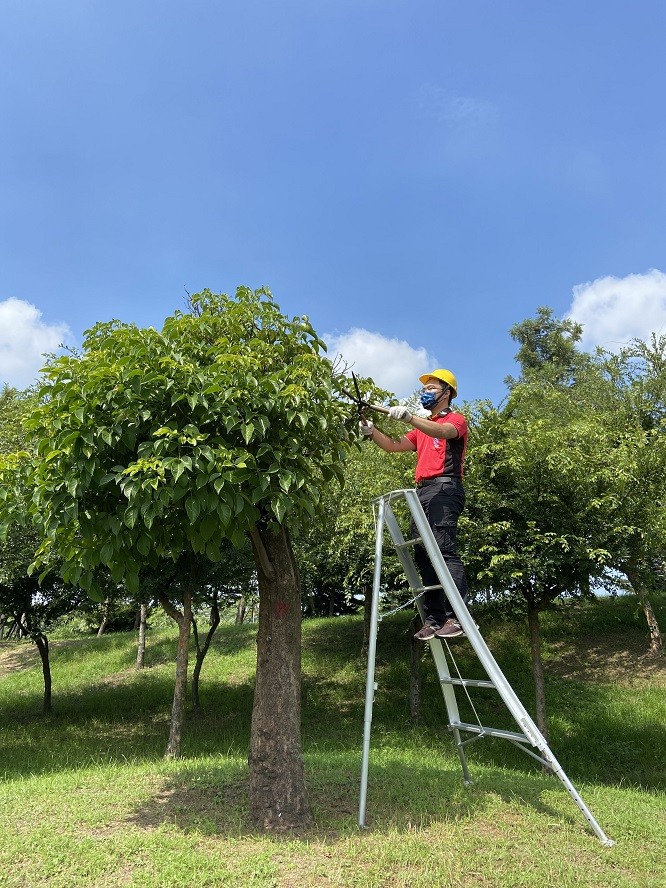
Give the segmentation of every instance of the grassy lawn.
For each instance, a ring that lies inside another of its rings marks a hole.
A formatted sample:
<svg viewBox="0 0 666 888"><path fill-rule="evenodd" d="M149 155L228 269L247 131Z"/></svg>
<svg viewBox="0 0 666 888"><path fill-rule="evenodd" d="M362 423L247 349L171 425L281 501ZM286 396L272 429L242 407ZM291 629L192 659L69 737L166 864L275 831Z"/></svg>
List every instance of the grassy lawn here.
<svg viewBox="0 0 666 888"><path fill-rule="evenodd" d="M182 760L164 762L174 671L176 633L165 630L150 632L145 671L134 670L135 639L131 633L53 642L54 714L41 717L41 668L31 644L0 644L0 886L271 886L411 886L663 886L666 881L666 664L645 657L646 635L632 598L565 606L543 618L551 748L615 846L603 848L558 780L541 774L538 765L504 740L483 740L468 747L473 785L465 788L433 667L424 648L424 725L411 724L408 705L408 614L402 613L381 622L366 829L357 826L365 675L360 617L314 620L304 623L303 742L315 828L301 835L265 836L250 827L246 784L256 627L222 625L203 668L201 692L203 715L188 714ZM525 627L494 623L480 614L481 630L510 683L531 711L532 687ZM485 725L512 727L510 717L494 692L480 691L473 701ZM454 648L462 675L481 674L470 647L464 640Z"/></svg>

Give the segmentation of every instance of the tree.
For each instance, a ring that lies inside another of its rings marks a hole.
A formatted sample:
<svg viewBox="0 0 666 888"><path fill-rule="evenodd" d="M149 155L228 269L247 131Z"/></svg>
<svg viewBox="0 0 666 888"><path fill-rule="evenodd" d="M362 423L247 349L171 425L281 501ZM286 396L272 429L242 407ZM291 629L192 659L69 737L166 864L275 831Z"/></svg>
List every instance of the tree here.
<svg viewBox="0 0 666 888"><path fill-rule="evenodd" d="M612 513L615 499L613 468L607 458L606 433L593 413L582 411L567 392L533 382L515 385L502 412L486 406L476 418L470 440L467 489L468 509L462 527L466 563L473 586L489 588L504 607L526 615L529 627L539 727L547 736L544 675L541 657L539 613L561 595L588 595L590 576L600 575L626 530L606 518Z"/></svg>
<svg viewBox="0 0 666 888"><path fill-rule="evenodd" d="M237 603L238 599L248 595L250 590L256 583L256 571L249 541L241 548L235 548L228 540L222 540L220 548L220 561L214 562L201 555L197 556L196 572L198 579L192 602L191 627L195 644L195 663L192 675L192 699L195 710L198 714L201 710L199 691L201 670L212 640L220 622L220 608ZM180 616L170 599L182 598L182 592L179 588L180 576L176 567L170 562L163 561L158 568L141 571L141 592L144 600L162 601L164 609L176 622ZM145 616L139 625L140 635L137 656L137 669L143 665L142 647L145 643ZM202 642L197 619L202 612L208 612L209 627ZM165 590L170 590L170 595L165 595ZM143 624L143 640L140 632ZM147 609L144 603L142 613Z"/></svg>
<svg viewBox="0 0 666 888"><path fill-rule="evenodd" d="M594 582L607 578L610 568L626 571L628 559L645 552L646 539L652 540L652 553L663 550L663 536L657 532L663 513L666 458L663 433L641 427L638 415L655 412L633 406L624 364L600 352L593 356L578 353L575 347L581 329L552 319L550 309L540 309L537 321L515 326L511 332L520 343L523 369L520 380L511 380L508 399L501 410L481 403L472 414L467 478L468 510L461 523L469 574L477 589L490 589L503 606L527 613L537 702L537 723L547 733L544 677L540 648L539 613L561 595L588 595Z"/></svg>
<svg viewBox="0 0 666 888"><path fill-rule="evenodd" d="M192 312L177 312L157 331L115 321L96 325L87 335L80 353L50 359L31 428L39 456L32 477L35 493L30 512L47 539L39 558L56 551L63 560L62 577L95 594L95 572L102 564L135 595L139 590L139 571L169 559L179 572L180 607L166 599L179 626L179 646L168 756L179 755L187 673L192 597L198 584L197 558L219 561L224 538L239 546L250 536L259 577L260 603L257 670L250 753L250 797L252 816L267 828L301 826L310 822L300 740L300 592L288 529L312 518L334 479L340 479L348 438L343 424L348 410L337 400L337 377L307 317L285 318L269 292L239 287L234 298L205 291L192 297Z"/></svg>
<svg viewBox="0 0 666 888"><path fill-rule="evenodd" d="M41 659L44 688L42 709L44 713L52 712L52 684L49 652L48 631L54 622L77 607L81 597L78 591L65 588L51 569L40 588L36 577L29 576L29 568L41 539L35 528L25 525L21 518L31 497L31 489L22 470L30 455L26 449L26 440L23 423L35 400L31 392L21 392L5 387L0 394L0 525L2 529L2 544L0 548L0 616L3 622L11 622L17 629L17 635L29 637L37 647Z"/></svg>
<svg viewBox="0 0 666 888"><path fill-rule="evenodd" d="M526 320L510 328L510 334L520 347L515 357L521 368L521 380L533 375L549 378L551 382L561 386L570 384L575 381L578 371L589 363L589 356L578 348L583 331L583 326L568 319L561 320L553 318L553 310L548 307L538 307L536 318ZM506 381L511 388L517 383L513 377L508 377Z"/></svg>
<svg viewBox="0 0 666 888"><path fill-rule="evenodd" d="M617 355L604 354L604 365L612 387L612 403L607 398L601 409L612 413L616 423L627 428L626 445L621 451L624 462L621 466L614 460L618 468L617 483L621 487L618 497L618 513L625 514L625 524L633 526L615 555L613 567L626 576L641 605L649 630L649 651L656 656L663 652L663 640L651 602L651 594L663 586L666 557L666 336L653 335L650 343L635 340ZM592 395L599 399L599 388Z"/></svg>

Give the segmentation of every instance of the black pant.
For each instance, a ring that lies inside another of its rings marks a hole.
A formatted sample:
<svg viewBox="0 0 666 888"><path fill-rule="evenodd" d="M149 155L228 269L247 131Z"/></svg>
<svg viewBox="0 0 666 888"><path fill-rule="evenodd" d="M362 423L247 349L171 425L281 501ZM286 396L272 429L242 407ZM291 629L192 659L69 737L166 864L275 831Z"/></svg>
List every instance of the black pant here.
<svg viewBox="0 0 666 888"><path fill-rule="evenodd" d="M465 494L461 480L453 478L444 482L428 483L417 489L417 493L430 527L454 582L463 600L467 602L467 581L464 566L457 553L457 523L465 503ZM450 618L455 616L443 590L439 588L425 591L422 600L427 622L441 626ZM414 548L414 559L420 573L424 586L441 585L424 547L418 543ZM415 536L419 534L412 521L411 536Z"/></svg>

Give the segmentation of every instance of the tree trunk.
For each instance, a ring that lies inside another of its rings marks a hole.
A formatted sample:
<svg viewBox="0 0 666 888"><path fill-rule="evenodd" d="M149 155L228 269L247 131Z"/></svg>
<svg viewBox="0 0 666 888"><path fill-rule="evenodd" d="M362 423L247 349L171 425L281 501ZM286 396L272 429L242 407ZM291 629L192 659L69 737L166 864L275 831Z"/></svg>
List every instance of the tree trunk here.
<svg viewBox="0 0 666 888"><path fill-rule="evenodd" d="M410 624L409 628L411 653L410 662L410 689L409 694L411 719L416 724L423 724L424 720L422 704L422 673L421 664L423 651L424 649L422 644L414 639L414 635L421 626L421 621L419 615L415 614Z"/></svg>
<svg viewBox="0 0 666 888"><path fill-rule="evenodd" d="M107 596L104 601L102 620L98 629L97 636L98 637L102 636L105 633L107 624L108 624L110 612L110 600L108 596Z"/></svg>
<svg viewBox="0 0 666 888"><path fill-rule="evenodd" d="M255 528L251 535L258 575L259 589L259 615L256 684L254 698L249 759L249 790L251 815L254 821L268 831L312 826L312 819L306 789L301 743L301 609L300 582L287 529L281 526L275 533Z"/></svg>
<svg viewBox="0 0 666 888"><path fill-rule="evenodd" d="M305 611L306 615L310 617L315 617L317 612L315 597L313 590L310 587L305 594L307 605Z"/></svg>
<svg viewBox="0 0 666 888"><path fill-rule="evenodd" d="M137 649L136 666L137 670L144 668L145 660L146 627L147 615L147 606L145 603L141 603L138 612L138 628L139 632Z"/></svg>
<svg viewBox="0 0 666 888"><path fill-rule="evenodd" d="M645 587L641 581L640 577L640 573L637 569L630 567L625 568L625 573L638 599L644 613L648 626L650 639L649 648L649 653L654 656L658 656L664 653L663 642L656 616L646 592Z"/></svg>
<svg viewBox="0 0 666 888"><path fill-rule="evenodd" d="M48 637L40 633L32 636L41 657L44 685L43 705L42 710L44 714L50 714L52 711L52 680L50 666Z"/></svg>
<svg viewBox="0 0 666 888"><path fill-rule="evenodd" d="M191 586L189 582L184 585L182 597L183 607L182 613L173 606L164 595L160 593L160 600L167 613L176 621L179 627L179 631L176 673L169 738L165 752L165 758L172 759L180 757L185 704L187 688L187 678L190 634L192 613L192 601Z"/></svg>
<svg viewBox="0 0 666 888"><path fill-rule="evenodd" d="M241 596L238 602L236 611L235 622L236 625L242 625L244 621L245 617L246 609L246 601L244 596Z"/></svg>
<svg viewBox="0 0 666 888"><path fill-rule="evenodd" d="M546 740L548 740L544 673L541 652L541 642L539 616L539 611L528 600L528 620L533 674L535 686L536 718L536 724Z"/></svg>
<svg viewBox="0 0 666 888"><path fill-rule="evenodd" d="M372 596L373 588L371 585L365 584L363 587L364 598L363 605L363 640L361 652L361 656L367 658L369 651L369 643L371 623Z"/></svg>
<svg viewBox="0 0 666 888"><path fill-rule="evenodd" d="M205 658L216 630L219 626L220 620L217 596L217 590L215 590L210 615L210 627L205 640L203 647L200 646L196 620L192 617L192 625L196 646L196 663L193 671L192 688L192 693L194 708L197 714L201 713L201 708L199 694L199 681L201 669Z"/></svg>

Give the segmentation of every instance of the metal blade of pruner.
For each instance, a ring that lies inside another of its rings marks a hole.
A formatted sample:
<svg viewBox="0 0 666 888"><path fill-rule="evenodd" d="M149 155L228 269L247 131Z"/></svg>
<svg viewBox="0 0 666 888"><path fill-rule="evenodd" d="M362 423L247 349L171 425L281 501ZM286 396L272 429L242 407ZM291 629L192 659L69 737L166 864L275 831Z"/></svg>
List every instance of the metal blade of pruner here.
<svg viewBox="0 0 666 888"><path fill-rule="evenodd" d="M354 395L342 388L343 393L352 401L355 403L359 411L359 415L363 416L365 410L371 410L388 415L389 411L388 408L375 404L370 403L362 398L357 379L353 371L351 374L356 394Z"/></svg>

